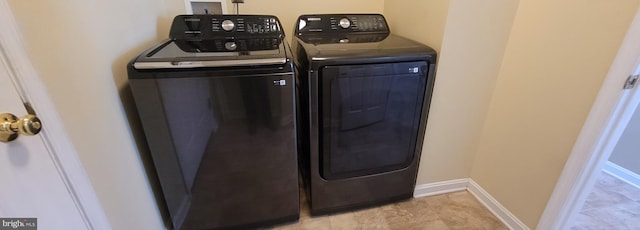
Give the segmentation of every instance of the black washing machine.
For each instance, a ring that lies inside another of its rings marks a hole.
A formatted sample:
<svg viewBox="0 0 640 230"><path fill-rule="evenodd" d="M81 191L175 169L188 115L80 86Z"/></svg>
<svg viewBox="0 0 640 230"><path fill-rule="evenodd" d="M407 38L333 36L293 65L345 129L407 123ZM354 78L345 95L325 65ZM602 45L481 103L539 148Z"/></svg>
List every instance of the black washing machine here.
<svg viewBox="0 0 640 230"><path fill-rule="evenodd" d="M300 109L298 126L301 134L299 139L301 167L312 214L317 215L378 205L411 198L413 195L433 86L436 63L436 52L428 46L391 34L385 18L378 14L325 14L300 16L295 27L292 45L299 77L299 97Z"/></svg>
<svg viewBox="0 0 640 230"><path fill-rule="evenodd" d="M299 216L299 197L296 134L295 80L290 48L284 38L280 23L275 16L259 15L181 15L174 18L169 39L145 51L128 64L129 81L166 204L174 229L187 229L251 228L297 220Z"/></svg>

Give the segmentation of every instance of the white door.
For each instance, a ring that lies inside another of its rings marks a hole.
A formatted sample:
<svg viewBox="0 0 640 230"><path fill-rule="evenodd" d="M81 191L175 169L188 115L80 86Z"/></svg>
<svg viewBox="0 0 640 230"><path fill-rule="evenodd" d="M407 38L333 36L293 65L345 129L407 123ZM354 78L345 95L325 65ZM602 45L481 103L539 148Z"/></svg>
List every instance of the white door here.
<svg viewBox="0 0 640 230"><path fill-rule="evenodd" d="M88 225L85 222L60 173L40 135L34 136L19 136L16 140L9 142L0 142L0 218L15 218L14 220L25 218L37 218L38 229L87 229ZM14 85L9 77L9 68L5 58L0 56L0 113L12 113L19 117L26 116L27 112ZM0 227L10 225L10 221L0 221ZM43 124L42 132L46 132L47 124ZM19 224L17 221L12 224ZM0 47L0 52L4 48Z"/></svg>

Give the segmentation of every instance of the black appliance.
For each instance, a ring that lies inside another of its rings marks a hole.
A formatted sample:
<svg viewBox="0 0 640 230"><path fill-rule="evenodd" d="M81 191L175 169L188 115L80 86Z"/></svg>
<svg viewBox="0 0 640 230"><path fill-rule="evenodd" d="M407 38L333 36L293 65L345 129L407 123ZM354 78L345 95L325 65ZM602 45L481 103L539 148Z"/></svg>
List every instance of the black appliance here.
<svg viewBox="0 0 640 230"><path fill-rule="evenodd" d="M295 81L290 48L284 38L280 23L275 16L259 15L181 15L174 18L169 39L145 51L128 64L129 82L171 220L175 229L250 228L297 220L299 216L299 196L295 117Z"/></svg>
<svg viewBox="0 0 640 230"><path fill-rule="evenodd" d="M413 195L433 86L436 63L436 52L429 47L391 33L384 17L378 14L323 14L300 16L294 29L295 36L292 44L300 86L299 93L299 153L301 169L310 203L311 213L315 215L379 205L411 198Z"/></svg>

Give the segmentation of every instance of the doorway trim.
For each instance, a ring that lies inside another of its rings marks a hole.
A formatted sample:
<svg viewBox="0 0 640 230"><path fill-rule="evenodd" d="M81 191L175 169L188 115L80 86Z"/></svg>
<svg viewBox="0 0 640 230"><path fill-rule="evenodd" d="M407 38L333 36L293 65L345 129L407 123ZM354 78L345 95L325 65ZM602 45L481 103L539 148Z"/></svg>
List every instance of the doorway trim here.
<svg viewBox="0 0 640 230"><path fill-rule="evenodd" d="M570 228L576 215L581 209L586 199L596 182L599 174L607 161L624 130L640 102L640 86L630 90L623 90L624 83L629 75L640 73L640 43L636 42L640 40L640 9L639 9L615 58L575 144L560 177L538 224L536 229L566 229Z"/></svg>
<svg viewBox="0 0 640 230"><path fill-rule="evenodd" d="M6 62L10 78L24 103L28 102L35 110L46 127L39 135L67 188L70 195L74 201L77 208L85 222L88 229L111 229L106 213L103 209L76 151L65 130L54 105L36 71L32 65L28 56L15 20L11 10L6 0L0 0L0 61Z"/></svg>

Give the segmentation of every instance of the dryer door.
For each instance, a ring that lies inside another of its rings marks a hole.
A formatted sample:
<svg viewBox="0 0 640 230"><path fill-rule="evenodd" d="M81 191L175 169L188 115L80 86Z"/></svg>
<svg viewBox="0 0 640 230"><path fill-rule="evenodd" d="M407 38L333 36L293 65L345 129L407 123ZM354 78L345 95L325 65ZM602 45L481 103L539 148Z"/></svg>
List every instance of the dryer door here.
<svg viewBox="0 0 640 230"><path fill-rule="evenodd" d="M321 69L320 101L322 148L321 152L322 166L321 174L326 179L339 179L381 173L405 168L410 165L414 157L426 86L428 69L427 62L405 62L397 63L357 65L327 66Z"/></svg>

